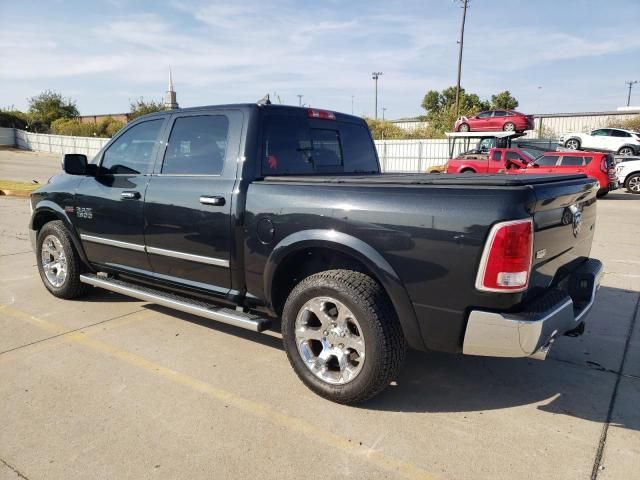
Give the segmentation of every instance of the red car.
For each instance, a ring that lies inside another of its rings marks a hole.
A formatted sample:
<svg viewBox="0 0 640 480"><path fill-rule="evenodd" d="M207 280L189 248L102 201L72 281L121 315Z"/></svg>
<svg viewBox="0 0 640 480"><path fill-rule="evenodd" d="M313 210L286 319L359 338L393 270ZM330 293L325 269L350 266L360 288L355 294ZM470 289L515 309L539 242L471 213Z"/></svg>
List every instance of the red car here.
<svg viewBox="0 0 640 480"><path fill-rule="evenodd" d="M449 160L446 167L446 173L496 173L503 172L510 169L526 168L527 165L534 162L535 158L527 152L516 148L493 148L487 153L466 153L462 154L457 158Z"/></svg>
<svg viewBox="0 0 640 480"><path fill-rule="evenodd" d="M455 122L454 130L459 132L480 131L508 131L523 132L534 128L533 115L525 115L519 112L511 110L492 110L481 112L474 117L468 118L463 116Z"/></svg>
<svg viewBox="0 0 640 480"><path fill-rule="evenodd" d="M598 180L600 187L597 196L602 197L611 191L618 188L618 181L615 170L615 163L612 155L603 153L576 151L565 151L561 152L547 152L523 169L511 169L506 172L510 174L534 174L547 173L551 174L570 173L583 173Z"/></svg>

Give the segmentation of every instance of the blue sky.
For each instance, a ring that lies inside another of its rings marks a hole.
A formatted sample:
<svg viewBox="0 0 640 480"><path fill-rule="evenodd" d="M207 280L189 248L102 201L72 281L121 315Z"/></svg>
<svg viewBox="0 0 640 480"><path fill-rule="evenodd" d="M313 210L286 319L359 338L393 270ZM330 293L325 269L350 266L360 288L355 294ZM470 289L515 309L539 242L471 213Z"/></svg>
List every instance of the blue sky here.
<svg viewBox="0 0 640 480"><path fill-rule="evenodd" d="M448 0L377 0L355 1L339 0L149 1L60 1L0 0L0 107L15 106L25 110L28 98L49 87L75 99L82 114L128 112L129 100L142 96L148 99L160 99L166 89L169 63L172 67L179 103L184 107L209 104L254 101L268 92L277 92L283 103L298 104L297 93L311 105L350 113L353 94L356 114L374 115L374 86L370 72L382 70L379 104L385 107L387 119L420 115L423 93L456 84L457 40L461 11L459 3ZM462 80L462 86L484 98L507 88L520 100L520 110L530 113L608 110L626 104L626 80L640 79L640 0L472 0L467 19ZM632 104L640 105L640 83L632 96Z"/></svg>

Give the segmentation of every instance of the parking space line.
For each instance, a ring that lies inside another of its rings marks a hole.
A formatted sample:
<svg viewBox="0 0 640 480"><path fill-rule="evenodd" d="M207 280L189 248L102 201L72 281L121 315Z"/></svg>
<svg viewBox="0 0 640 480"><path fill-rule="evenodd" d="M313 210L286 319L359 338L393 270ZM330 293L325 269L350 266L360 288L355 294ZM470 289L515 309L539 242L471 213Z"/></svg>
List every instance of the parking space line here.
<svg viewBox="0 0 640 480"><path fill-rule="evenodd" d="M417 466L388 456L375 449L359 442L352 442L348 438L332 433L302 419L287 415L268 405L244 398L232 392L214 386L189 375L163 366L131 352L93 338L78 330L57 335L67 341L76 343L102 353L170 381L187 387L249 414L296 433L301 434L313 441L317 441L353 456L362 461L412 480L436 480L433 475ZM51 331L61 331L63 327L47 320L35 317L12 307L4 306L1 310L15 318L23 320Z"/></svg>
<svg viewBox="0 0 640 480"><path fill-rule="evenodd" d="M0 255L0 257L2 257L18 255L29 253L33 253L32 249L27 251L17 252L13 253L5 254Z"/></svg>
<svg viewBox="0 0 640 480"><path fill-rule="evenodd" d="M120 319L142 312L149 312L149 310L143 309L138 310L128 313L83 326L76 329L68 330L61 326L57 326L53 327L53 324L16 309L7 305L0 305L0 312L6 311L11 316L34 323L43 328L54 333L54 335L38 340L19 346L0 352L0 355L2 355L43 342L63 336L67 334L86 329L91 327Z"/></svg>

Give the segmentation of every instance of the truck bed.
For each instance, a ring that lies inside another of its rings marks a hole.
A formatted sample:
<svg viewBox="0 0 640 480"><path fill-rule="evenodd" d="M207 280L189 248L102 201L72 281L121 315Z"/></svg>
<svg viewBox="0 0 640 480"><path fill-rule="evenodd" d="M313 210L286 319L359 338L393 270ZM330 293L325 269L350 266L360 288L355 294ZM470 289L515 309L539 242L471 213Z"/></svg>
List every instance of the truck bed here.
<svg viewBox="0 0 640 480"><path fill-rule="evenodd" d="M351 184L355 185L370 184L400 185L404 184L437 185L500 186L516 186L548 184L573 180L581 180L587 177L583 174L565 174L552 176L547 174L531 175L483 174L470 175L466 174L399 174L341 175L324 175L302 176L298 175L272 176L265 177L263 181L272 182L295 183L334 184Z"/></svg>

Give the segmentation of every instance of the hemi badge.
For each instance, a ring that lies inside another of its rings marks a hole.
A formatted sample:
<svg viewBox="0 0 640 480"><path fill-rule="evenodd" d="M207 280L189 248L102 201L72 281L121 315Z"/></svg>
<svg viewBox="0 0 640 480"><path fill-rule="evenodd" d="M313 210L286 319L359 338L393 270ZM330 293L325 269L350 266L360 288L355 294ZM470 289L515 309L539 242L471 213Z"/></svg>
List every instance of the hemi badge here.
<svg viewBox="0 0 640 480"><path fill-rule="evenodd" d="M536 259L541 259L545 257L547 252L546 249L543 249L536 251L535 255Z"/></svg>

